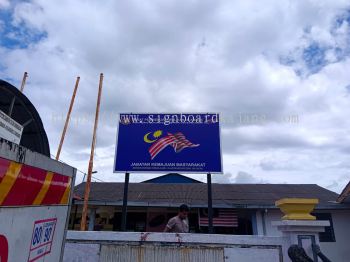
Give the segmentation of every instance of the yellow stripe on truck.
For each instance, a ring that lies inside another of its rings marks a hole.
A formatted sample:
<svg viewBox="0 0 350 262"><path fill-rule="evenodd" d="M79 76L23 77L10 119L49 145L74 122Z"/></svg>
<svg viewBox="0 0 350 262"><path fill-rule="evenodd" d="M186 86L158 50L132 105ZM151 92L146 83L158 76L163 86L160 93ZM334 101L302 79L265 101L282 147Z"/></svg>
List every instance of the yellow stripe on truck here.
<svg viewBox="0 0 350 262"><path fill-rule="evenodd" d="M51 183L53 176L53 172L47 172L47 174L45 178L45 180L40 190L40 191L33 202L33 205L40 205L42 202L47 193Z"/></svg>
<svg viewBox="0 0 350 262"><path fill-rule="evenodd" d="M71 180L73 179L69 178L69 180L66 186L65 192L64 193L60 202L60 204L68 204L69 199L69 195L71 187Z"/></svg>
<svg viewBox="0 0 350 262"><path fill-rule="evenodd" d="M10 191L14 184L20 172L22 166L23 165L15 162L11 162L7 170L5 175L2 180L0 184L0 205L1 205Z"/></svg>

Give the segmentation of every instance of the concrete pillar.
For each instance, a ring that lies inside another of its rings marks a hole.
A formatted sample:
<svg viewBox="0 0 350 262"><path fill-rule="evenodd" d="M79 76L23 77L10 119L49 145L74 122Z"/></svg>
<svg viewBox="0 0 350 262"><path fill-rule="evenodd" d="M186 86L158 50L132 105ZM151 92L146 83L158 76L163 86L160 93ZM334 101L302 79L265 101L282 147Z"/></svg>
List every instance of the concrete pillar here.
<svg viewBox="0 0 350 262"><path fill-rule="evenodd" d="M312 244L316 244L319 245L319 232L324 232L326 226L329 226L329 221L304 220L284 220L280 221L276 221L272 222L272 225L277 227L280 232L281 230L283 238L285 238L286 242L283 248L284 257L288 260L285 261L290 261L287 251L290 246L295 244L303 247L306 252L310 258L312 258L315 262L319 261L316 254L315 255L312 249Z"/></svg>
<svg viewBox="0 0 350 262"><path fill-rule="evenodd" d="M89 216L88 232L89 231L93 231L94 229L95 220L96 214L96 209L90 209Z"/></svg>

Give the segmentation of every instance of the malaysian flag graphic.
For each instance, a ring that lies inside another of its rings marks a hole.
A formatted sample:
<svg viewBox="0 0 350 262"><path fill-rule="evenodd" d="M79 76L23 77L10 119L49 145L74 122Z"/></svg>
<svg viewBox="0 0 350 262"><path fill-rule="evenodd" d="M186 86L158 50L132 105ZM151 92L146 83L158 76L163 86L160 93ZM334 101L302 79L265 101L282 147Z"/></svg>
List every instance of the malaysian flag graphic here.
<svg viewBox="0 0 350 262"><path fill-rule="evenodd" d="M173 147L175 152L177 153L181 152L184 148L193 147L197 147L200 145L198 144L194 144L187 140L185 136L180 132L174 134L168 133L168 135L160 139L156 142L149 148L149 152L152 160L164 149L168 146L172 146Z"/></svg>
<svg viewBox="0 0 350 262"><path fill-rule="evenodd" d="M237 211L234 209L213 209L213 226L228 227L238 227L238 222ZM202 226L208 226L208 214L207 214L204 209L200 210L199 219L199 225Z"/></svg>

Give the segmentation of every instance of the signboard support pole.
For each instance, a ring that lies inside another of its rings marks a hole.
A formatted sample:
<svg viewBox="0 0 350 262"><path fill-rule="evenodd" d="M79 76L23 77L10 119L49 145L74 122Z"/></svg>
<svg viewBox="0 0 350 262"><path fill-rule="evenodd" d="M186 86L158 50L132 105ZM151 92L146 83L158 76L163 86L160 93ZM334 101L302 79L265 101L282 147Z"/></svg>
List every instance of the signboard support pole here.
<svg viewBox="0 0 350 262"><path fill-rule="evenodd" d="M123 200L122 214L121 231L126 231L126 227L127 211L128 192L129 180L129 174L128 172L126 173L125 174L124 191Z"/></svg>
<svg viewBox="0 0 350 262"><path fill-rule="evenodd" d="M209 234L213 234L213 217L212 200L212 188L211 177L211 173L208 173L207 176L207 184L208 190L207 188L208 194L208 232Z"/></svg>

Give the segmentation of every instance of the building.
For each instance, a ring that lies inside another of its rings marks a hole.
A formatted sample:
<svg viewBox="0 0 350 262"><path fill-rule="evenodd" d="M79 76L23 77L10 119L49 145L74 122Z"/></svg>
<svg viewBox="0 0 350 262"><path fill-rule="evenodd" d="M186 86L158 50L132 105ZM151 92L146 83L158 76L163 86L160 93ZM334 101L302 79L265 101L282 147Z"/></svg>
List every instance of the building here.
<svg viewBox="0 0 350 262"><path fill-rule="evenodd" d="M281 234L276 228L272 226L270 222L280 220L282 215L279 209L275 207L275 201L284 198L317 198L320 202L313 214L320 220L330 220L330 226L326 228L326 232L320 234L321 248L330 258L349 257L350 253L347 242L350 231L348 224L350 220L350 203L337 203L338 194L314 184L213 184L214 232L220 234L253 235L263 235L272 236ZM190 224L190 231L194 233L208 233L207 208L207 184L176 174L170 174L139 183L129 183L127 231L146 232L162 232L168 219L176 214L178 206L183 203L187 203L192 208L189 216ZM89 204L90 211L89 216L90 220L89 229L119 231L121 222L121 212L123 196L123 183L92 183ZM76 198L71 212L70 228L78 229L80 221L85 184L83 183L75 187ZM343 261L338 259L333 261Z"/></svg>
<svg viewBox="0 0 350 262"><path fill-rule="evenodd" d="M339 196L337 200L337 202L341 203L345 203L350 204L350 181L343 190Z"/></svg>

